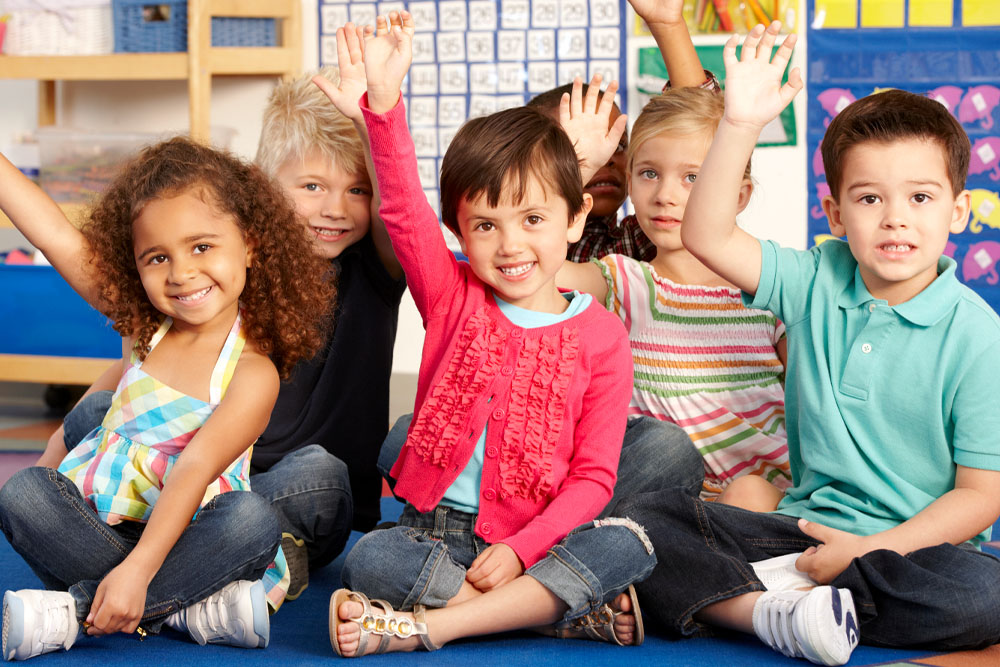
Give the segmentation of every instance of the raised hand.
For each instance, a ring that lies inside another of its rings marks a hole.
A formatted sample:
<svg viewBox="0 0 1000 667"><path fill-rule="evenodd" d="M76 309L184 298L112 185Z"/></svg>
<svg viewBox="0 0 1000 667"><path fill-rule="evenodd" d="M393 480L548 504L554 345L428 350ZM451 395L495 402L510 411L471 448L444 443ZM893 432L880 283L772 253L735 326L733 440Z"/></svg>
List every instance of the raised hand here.
<svg viewBox="0 0 1000 667"><path fill-rule="evenodd" d="M772 49L781 27L780 22L774 21L765 29L759 24L753 28L744 41L740 58L736 57L736 49L739 39L737 35L732 36L724 47L723 56L726 70L725 89L725 121L732 125L748 127L756 131L778 116L803 86L803 81L798 67L790 72L787 82L782 86L781 78L790 58L796 39L794 34L787 36L772 58Z"/></svg>
<svg viewBox="0 0 1000 667"><path fill-rule="evenodd" d="M662 24L667 25L679 23L683 21L682 9L684 4L683 0L628 0L635 11L651 28L653 24Z"/></svg>
<svg viewBox="0 0 1000 667"><path fill-rule="evenodd" d="M312 80L327 96L342 114L357 123L364 123L358 102L367 88L367 83L364 65L364 40L366 35L372 34L375 29L371 26L356 26L350 22L336 31L339 81L335 82L317 74Z"/></svg>
<svg viewBox="0 0 1000 667"><path fill-rule="evenodd" d="M383 113L393 108L398 103L402 81L408 71L412 58L412 39L415 29L412 15L405 11L397 12L393 11L387 17L383 15L377 17L375 34L366 37L364 48L364 62L368 85L368 104L370 109L377 113Z"/></svg>
<svg viewBox="0 0 1000 667"><path fill-rule="evenodd" d="M588 87L586 95L582 94L582 81L578 76L574 79L572 93L564 93L559 105L559 120L560 124L571 140L581 161L581 170L584 184L609 160L617 148L627 125L627 117L623 113L610 125L610 117L614 104L614 98L618 85L616 81L611 81L606 91L601 94L600 89L602 78L599 73L595 73Z"/></svg>

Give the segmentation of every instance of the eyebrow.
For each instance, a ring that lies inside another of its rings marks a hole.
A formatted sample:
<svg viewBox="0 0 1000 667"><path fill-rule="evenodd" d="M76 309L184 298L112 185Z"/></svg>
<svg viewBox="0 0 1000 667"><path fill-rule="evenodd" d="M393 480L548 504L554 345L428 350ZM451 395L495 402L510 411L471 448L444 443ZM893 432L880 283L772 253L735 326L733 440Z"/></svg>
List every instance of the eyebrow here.
<svg viewBox="0 0 1000 667"><path fill-rule="evenodd" d="M219 234L206 233L187 237L182 240L182 244L188 244L196 242L196 241L221 238ZM138 255L136 259L141 260L148 255L152 253L159 252L162 248L159 246L153 246L148 248Z"/></svg>
<svg viewBox="0 0 1000 667"><path fill-rule="evenodd" d="M905 184L915 186L935 186L941 188L945 187L940 182L930 179L925 180L913 179L904 182ZM848 191L856 189L874 187L882 184L874 181L861 181L859 182L850 184L847 188Z"/></svg>

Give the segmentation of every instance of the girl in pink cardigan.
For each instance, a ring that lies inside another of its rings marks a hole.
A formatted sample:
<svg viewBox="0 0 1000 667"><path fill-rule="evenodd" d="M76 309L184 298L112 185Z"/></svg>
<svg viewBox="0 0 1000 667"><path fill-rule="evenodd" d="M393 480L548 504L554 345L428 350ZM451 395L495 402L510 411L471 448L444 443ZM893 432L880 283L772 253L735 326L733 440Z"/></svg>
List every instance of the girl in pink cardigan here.
<svg viewBox="0 0 1000 667"><path fill-rule="evenodd" d="M397 527L366 534L347 557L342 576L347 586L331 596L330 637L337 654L348 656L391 650L433 649L458 637L546 626L557 636L586 636L624 644L640 644L643 634L632 583L646 577L656 561L642 528L625 519L593 520L612 497L631 388L631 358L623 324L587 295L560 292L553 281L570 243L579 239L592 200L582 192L579 164L572 144L556 123L533 109L517 108L467 122L454 138L444 158L441 177L442 218L460 240L469 263L456 261L424 196L399 90L410 63L413 22L406 12L378 20L377 33L361 43L362 31L349 24L337 34L341 81L336 87L319 82L338 109L367 131L382 204L380 211L426 329L413 422L393 472L396 494L408 502ZM621 121L600 140L616 144L625 124Z"/></svg>

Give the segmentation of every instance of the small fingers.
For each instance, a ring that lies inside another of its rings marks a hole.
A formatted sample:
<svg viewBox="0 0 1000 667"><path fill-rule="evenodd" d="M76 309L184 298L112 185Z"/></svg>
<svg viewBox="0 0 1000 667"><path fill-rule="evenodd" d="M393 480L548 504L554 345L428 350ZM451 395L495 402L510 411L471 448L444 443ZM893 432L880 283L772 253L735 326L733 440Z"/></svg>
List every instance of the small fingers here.
<svg viewBox="0 0 1000 667"><path fill-rule="evenodd" d="M378 15L376 18L376 23L374 36L383 36L388 34L390 30L390 25L386 15Z"/></svg>
<svg viewBox="0 0 1000 667"><path fill-rule="evenodd" d="M747 62L757 56L757 47L764 32L764 28L761 24L757 24L748 34L743 42L740 54L740 62Z"/></svg>
<svg viewBox="0 0 1000 667"><path fill-rule="evenodd" d="M415 31L415 21L412 15L407 11L404 10L400 12L402 26L402 30L412 36Z"/></svg>
<svg viewBox="0 0 1000 667"><path fill-rule="evenodd" d="M738 61L736 54L737 48L740 42L738 34L732 34L726 42L723 49L723 59L725 67L730 67L736 64Z"/></svg>
<svg viewBox="0 0 1000 667"><path fill-rule="evenodd" d="M582 114L583 104L583 94L582 90L583 84L582 80L579 76L575 76L573 82L571 91L570 108L570 112L573 117L578 116Z"/></svg>
<svg viewBox="0 0 1000 667"><path fill-rule="evenodd" d="M773 47L780 30L781 24L779 21L772 21L766 28L757 47L757 57L770 61Z"/></svg>
<svg viewBox="0 0 1000 667"><path fill-rule="evenodd" d="M585 110L592 111L597 108L597 101L600 93L600 89L602 81L602 75L596 71L593 75L584 98L584 103L583 107Z"/></svg>

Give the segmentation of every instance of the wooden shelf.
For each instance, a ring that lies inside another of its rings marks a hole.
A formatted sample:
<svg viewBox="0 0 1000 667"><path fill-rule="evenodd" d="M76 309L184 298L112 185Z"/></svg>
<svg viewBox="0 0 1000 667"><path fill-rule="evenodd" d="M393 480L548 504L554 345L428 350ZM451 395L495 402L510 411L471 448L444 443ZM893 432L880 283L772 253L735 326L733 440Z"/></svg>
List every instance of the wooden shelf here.
<svg viewBox="0 0 1000 667"><path fill-rule="evenodd" d="M188 53L176 53L120 54L77 56L0 56L0 78L77 81L100 80L186 80L188 76Z"/></svg>

